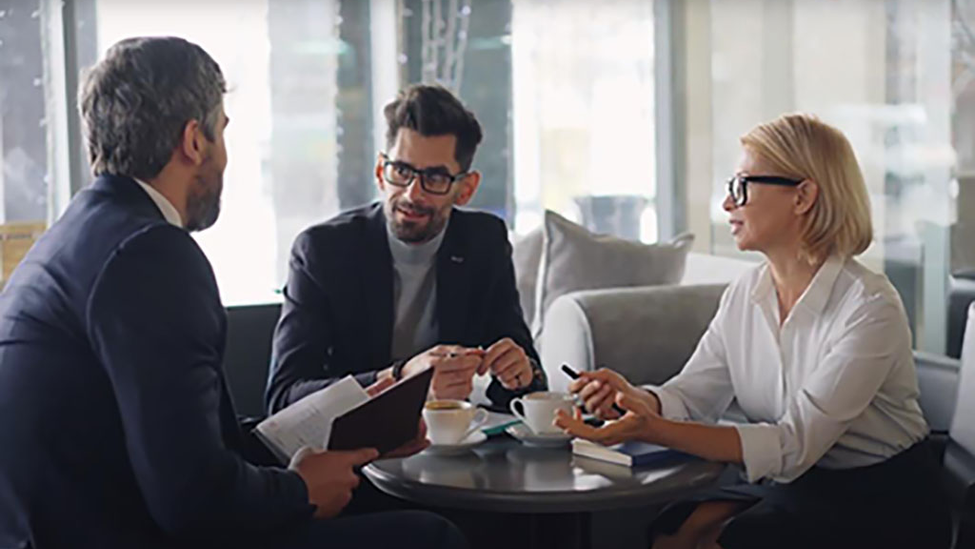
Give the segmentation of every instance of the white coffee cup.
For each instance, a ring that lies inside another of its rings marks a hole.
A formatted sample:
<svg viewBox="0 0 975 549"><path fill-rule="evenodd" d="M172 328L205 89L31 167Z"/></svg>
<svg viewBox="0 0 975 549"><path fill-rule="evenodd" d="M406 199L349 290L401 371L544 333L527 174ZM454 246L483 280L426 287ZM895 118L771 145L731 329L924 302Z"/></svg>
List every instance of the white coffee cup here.
<svg viewBox="0 0 975 549"><path fill-rule="evenodd" d="M423 417L426 423L428 437L433 444L443 445L456 444L462 441L481 425L487 421L488 415L486 410L477 408L468 402L459 400L434 400L426 403L423 412Z"/></svg>
<svg viewBox="0 0 975 549"><path fill-rule="evenodd" d="M572 413L575 398L569 394L553 392L536 392L514 399L510 403L510 409L513 414L523 420L533 433L542 435L547 434L559 434L563 432L553 424L557 410L563 410Z"/></svg>

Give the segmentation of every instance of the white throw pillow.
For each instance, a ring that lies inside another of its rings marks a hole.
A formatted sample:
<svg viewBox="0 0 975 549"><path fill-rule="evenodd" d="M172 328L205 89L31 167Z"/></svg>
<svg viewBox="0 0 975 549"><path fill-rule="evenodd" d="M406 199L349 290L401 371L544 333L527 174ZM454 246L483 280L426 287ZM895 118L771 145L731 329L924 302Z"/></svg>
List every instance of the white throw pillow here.
<svg viewBox="0 0 975 549"><path fill-rule="evenodd" d="M532 326L533 337L539 338L543 330L544 313L555 299L570 292L594 289L671 284L678 284L683 276L687 255L695 239L691 233L680 234L668 243L645 244L608 235L595 234L551 211L546 211L543 227L543 244L537 282L535 289L535 303Z"/></svg>
<svg viewBox="0 0 975 549"><path fill-rule="evenodd" d="M958 380L958 390L955 408L949 432L951 440L955 442L971 453L975 453L975 425L971 420L975 415L975 303L969 306L967 324L965 331L961 355L961 365Z"/></svg>

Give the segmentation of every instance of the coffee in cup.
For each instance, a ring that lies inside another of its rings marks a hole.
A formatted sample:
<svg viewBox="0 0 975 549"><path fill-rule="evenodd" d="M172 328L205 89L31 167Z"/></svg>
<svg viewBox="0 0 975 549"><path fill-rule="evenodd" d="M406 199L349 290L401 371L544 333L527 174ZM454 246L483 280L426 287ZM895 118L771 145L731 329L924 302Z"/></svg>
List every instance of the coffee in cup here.
<svg viewBox="0 0 975 549"><path fill-rule="evenodd" d="M488 414L486 410L480 409L465 401L455 400L434 400L426 403L423 410L423 417L427 427L427 436L433 444L444 445L456 444L461 442L488 419Z"/></svg>
<svg viewBox="0 0 975 549"><path fill-rule="evenodd" d="M568 394L553 392L536 392L511 400L510 409L513 414L522 419L531 431L538 435L561 434L561 430L553 424L557 410L561 409L571 414L574 404L574 397Z"/></svg>

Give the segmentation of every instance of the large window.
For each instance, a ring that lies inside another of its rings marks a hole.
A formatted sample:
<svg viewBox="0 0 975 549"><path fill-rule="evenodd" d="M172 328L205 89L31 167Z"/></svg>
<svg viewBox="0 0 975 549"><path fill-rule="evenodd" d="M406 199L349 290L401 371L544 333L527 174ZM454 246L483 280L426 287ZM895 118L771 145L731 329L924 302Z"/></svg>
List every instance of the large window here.
<svg viewBox="0 0 975 549"><path fill-rule="evenodd" d="M688 89L690 143L697 145L689 152L688 217L701 249L719 254L737 255L722 207L725 178L733 172L740 153L738 137L756 124L788 111L808 111L841 128L852 142L867 180L873 211L875 241L863 259L870 267L886 273L902 295L919 347L944 352L950 232L957 221L974 213L958 209L959 177L972 168L972 148L975 126L963 123L975 109L971 59L975 49L970 27L975 21L975 1L840 0L827 3L813 0L746 0L697 2L688 17L687 61L699 84Z"/></svg>
<svg viewBox="0 0 975 549"><path fill-rule="evenodd" d="M52 199L52 178L47 127L57 122L48 117L47 106L51 89L51 75L44 62L45 39L39 2L18 2L3 0L0 4L0 285L7 278L32 241L43 229L51 213Z"/></svg>
<svg viewBox="0 0 975 549"><path fill-rule="evenodd" d="M850 137L868 181L877 238L863 260L888 275L902 295L920 349L944 351L947 292L957 278L975 274L975 94L975 0L603 0L178 0L137 2L125 0L0 0L0 239L6 272L24 240L60 214L70 193L88 184L76 113L72 106L79 68L92 64L116 39L139 34L181 35L204 46L224 68L231 90L225 101L231 124L223 214L215 227L197 236L215 267L225 302L232 304L274 300L285 276L290 245L297 232L340 211L376 199L372 168L385 139L382 106L406 83L438 81L455 91L480 117L486 136L474 162L485 178L473 205L503 217L516 234L537 228L545 208L555 210L600 231L653 241L660 217L665 234L687 228L696 234L697 251L737 256L721 206L725 181L740 155L737 137L758 123L790 111L809 111L840 127Z"/></svg>
<svg viewBox="0 0 975 549"><path fill-rule="evenodd" d="M230 88L224 102L232 123L226 135L229 155L221 217L215 227L196 236L214 266L225 304L273 301L286 275L289 247L300 230L344 210L376 199L372 172L377 153L385 147L382 108L402 86L415 82L438 82L454 90L479 117L486 135L474 163L485 178L472 206L504 217L512 230L522 234L538 226L547 207L601 230L632 238L655 239L654 208L653 0L572 1L524 0L237 0L186 0L134 2L127 0L81 0L65 4L64 14L49 14L48 21L63 16L80 52L53 69L67 71L92 64L117 40L136 35L178 35L200 44L221 64ZM32 37L20 47L34 56L19 61L18 94L30 99L34 72L43 71L39 40L44 34L43 14L34 14ZM4 159L24 175L15 184L31 183L36 203L51 172L40 167L28 175L24 162L8 153ZM45 159L44 139L55 134L33 125L16 146L30 147L32 165L41 166ZM87 183L84 169L66 170L55 184L76 190ZM31 124L42 118L43 100L4 126ZM40 203L41 220L58 212ZM78 142L77 127L65 129Z"/></svg>
<svg viewBox="0 0 975 549"><path fill-rule="evenodd" d="M223 1L174 0L166 2L132 2L128 0L97 0L97 37L100 54L118 40L133 35L178 35L199 44L219 62L230 87L224 104L231 123L226 135L229 156L221 217L213 228L195 235L213 264L225 304L271 301L284 279L291 242L299 231L338 212L342 208L368 201L372 197L368 175L373 153L370 140L368 89L363 83L361 42L369 37L361 8L368 3L331 0L292 0L272 3L267 0L238 0L230 7ZM345 39L342 31L353 26L357 38Z"/></svg>
<svg viewBox="0 0 975 549"><path fill-rule="evenodd" d="M558 211L597 230L636 239L655 240L656 230L654 211L654 25L652 0L481 0L476 1L404 0L399 15L401 82L438 81L453 89L478 114L486 135L475 162L485 179L473 205L505 217L510 227L522 235L540 225L544 208Z"/></svg>
<svg viewBox="0 0 975 549"><path fill-rule="evenodd" d="M576 217L593 229L635 239L656 240L657 223L652 204L655 194L654 115L654 36L653 1L643 0L608 0L601 2L542 0L515 0L512 21L513 109L512 114L517 215L515 226L520 232L533 228L546 208Z"/></svg>

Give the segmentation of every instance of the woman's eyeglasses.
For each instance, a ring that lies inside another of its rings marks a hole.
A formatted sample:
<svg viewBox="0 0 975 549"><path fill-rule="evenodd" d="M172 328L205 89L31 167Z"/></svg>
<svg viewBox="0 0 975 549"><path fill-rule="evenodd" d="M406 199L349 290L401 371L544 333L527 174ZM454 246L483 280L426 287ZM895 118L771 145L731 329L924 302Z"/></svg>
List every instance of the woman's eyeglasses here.
<svg viewBox="0 0 975 549"><path fill-rule="evenodd" d="M727 181L728 193L732 198L736 206L743 206L747 203L748 197L747 189L748 183L754 183L796 187L802 183L803 179L794 179L777 176L749 175L735 175Z"/></svg>

